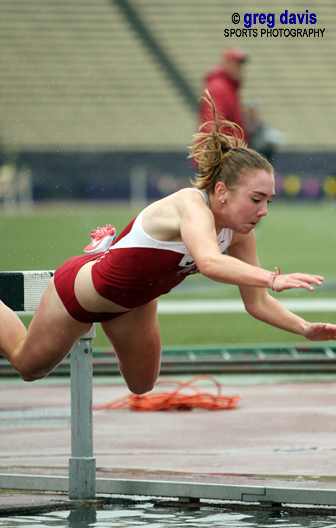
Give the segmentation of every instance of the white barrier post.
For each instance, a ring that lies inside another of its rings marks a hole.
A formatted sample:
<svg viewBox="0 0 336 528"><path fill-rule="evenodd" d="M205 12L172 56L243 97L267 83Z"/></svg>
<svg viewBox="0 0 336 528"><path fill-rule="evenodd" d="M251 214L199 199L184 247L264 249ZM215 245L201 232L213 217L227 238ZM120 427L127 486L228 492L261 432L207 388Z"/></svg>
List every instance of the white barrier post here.
<svg viewBox="0 0 336 528"><path fill-rule="evenodd" d="M95 324L84 337L80 339L71 352L71 457L69 461L69 499L93 499L95 495L95 460L93 456L92 393L92 340L95 336ZM21 272L0 272L0 299L13 310L20 313L35 312L39 304L46 287L53 275L53 271L25 271Z"/></svg>
<svg viewBox="0 0 336 528"><path fill-rule="evenodd" d="M84 336L74 347L71 352L71 457L69 460L69 499L91 499L95 498L95 460L93 457L93 427L92 404L92 338L95 337L95 326L93 325L89 333Z"/></svg>

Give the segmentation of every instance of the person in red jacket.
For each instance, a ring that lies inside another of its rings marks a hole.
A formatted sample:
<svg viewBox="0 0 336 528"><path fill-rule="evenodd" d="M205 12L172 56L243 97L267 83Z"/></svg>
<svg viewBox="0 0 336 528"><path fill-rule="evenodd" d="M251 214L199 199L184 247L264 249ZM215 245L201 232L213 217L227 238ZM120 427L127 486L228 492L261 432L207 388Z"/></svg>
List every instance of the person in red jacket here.
<svg viewBox="0 0 336 528"><path fill-rule="evenodd" d="M248 133L244 122L244 116L239 94L239 90L241 86L244 74L245 67L247 60L247 56L244 50L240 48L229 48L223 53L222 65L213 69L205 78L205 89L207 89L215 104L219 117L235 123L242 129L243 139L248 146L249 143ZM200 125L212 119L211 110L203 98L200 108ZM223 130L223 133L231 135L230 130ZM208 131L206 126L203 130Z"/></svg>

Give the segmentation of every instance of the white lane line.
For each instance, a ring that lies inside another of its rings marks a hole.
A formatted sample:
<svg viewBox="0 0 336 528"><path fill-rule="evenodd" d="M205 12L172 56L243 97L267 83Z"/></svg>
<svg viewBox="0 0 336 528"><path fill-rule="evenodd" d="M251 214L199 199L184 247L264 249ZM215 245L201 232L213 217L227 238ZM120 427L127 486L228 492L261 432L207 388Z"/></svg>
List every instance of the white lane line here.
<svg viewBox="0 0 336 528"><path fill-rule="evenodd" d="M175 314L212 313L244 313L245 309L242 300L181 300L177 301L163 300L159 300L158 309L158 314ZM283 306L289 310L295 312L331 312L336 311L336 299L285 299L280 301Z"/></svg>

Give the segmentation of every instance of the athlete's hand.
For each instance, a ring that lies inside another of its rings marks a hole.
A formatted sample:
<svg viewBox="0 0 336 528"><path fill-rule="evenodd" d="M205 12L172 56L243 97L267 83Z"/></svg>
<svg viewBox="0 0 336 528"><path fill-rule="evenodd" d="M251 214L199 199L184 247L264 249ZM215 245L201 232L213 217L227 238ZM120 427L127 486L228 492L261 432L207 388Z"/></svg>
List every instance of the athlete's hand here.
<svg viewBox="0 0 336 528"><path fill-rule="evenodd" d="M295 288L303 288L313 292L314 289L313 284L319 286L321 285L324 278L321 276L299 273L294 273L292 274L288 274L282 275L280 274L275 276L273 282L273 291L278 292L288 289Z"/></svg>
<svg viewBox="0 0 336 528"><path fill-rule="evenodd" d="M336 340L336 325L327 323L310 323L304 330L303 336L309 340L314 341Z"/></svg>

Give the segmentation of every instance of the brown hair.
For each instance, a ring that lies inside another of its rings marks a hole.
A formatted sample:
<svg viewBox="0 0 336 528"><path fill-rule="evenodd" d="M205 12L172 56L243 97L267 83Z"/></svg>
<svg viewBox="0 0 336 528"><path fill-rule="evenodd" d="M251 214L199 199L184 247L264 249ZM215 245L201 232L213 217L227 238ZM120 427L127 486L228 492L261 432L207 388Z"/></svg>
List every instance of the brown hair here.
<svg viewBox="0 0 336 528"><path fill-rule="evenodd" d="M238 125L225 119L219 119L214 102L207 89L205 90L206 96L200 97L210 106L213 117L213 121L209 121L201 125L198 133L194 135L194 144L190 149L190 153L189 158L193 158L199 166L199 173L196 177L195 181L191 181L193 186L208 193L213 193L216 183L220 181L224 182L228 190L234 191L238 187L241 178L246 170L251 169L263 169L272 174L274 173L273 167L264 156L247 147L243 139L243 131ZM210 126L214 129L210 132L207 132L203 129ZM224 128L233 134L227 136L223 131Z"/></svg>

